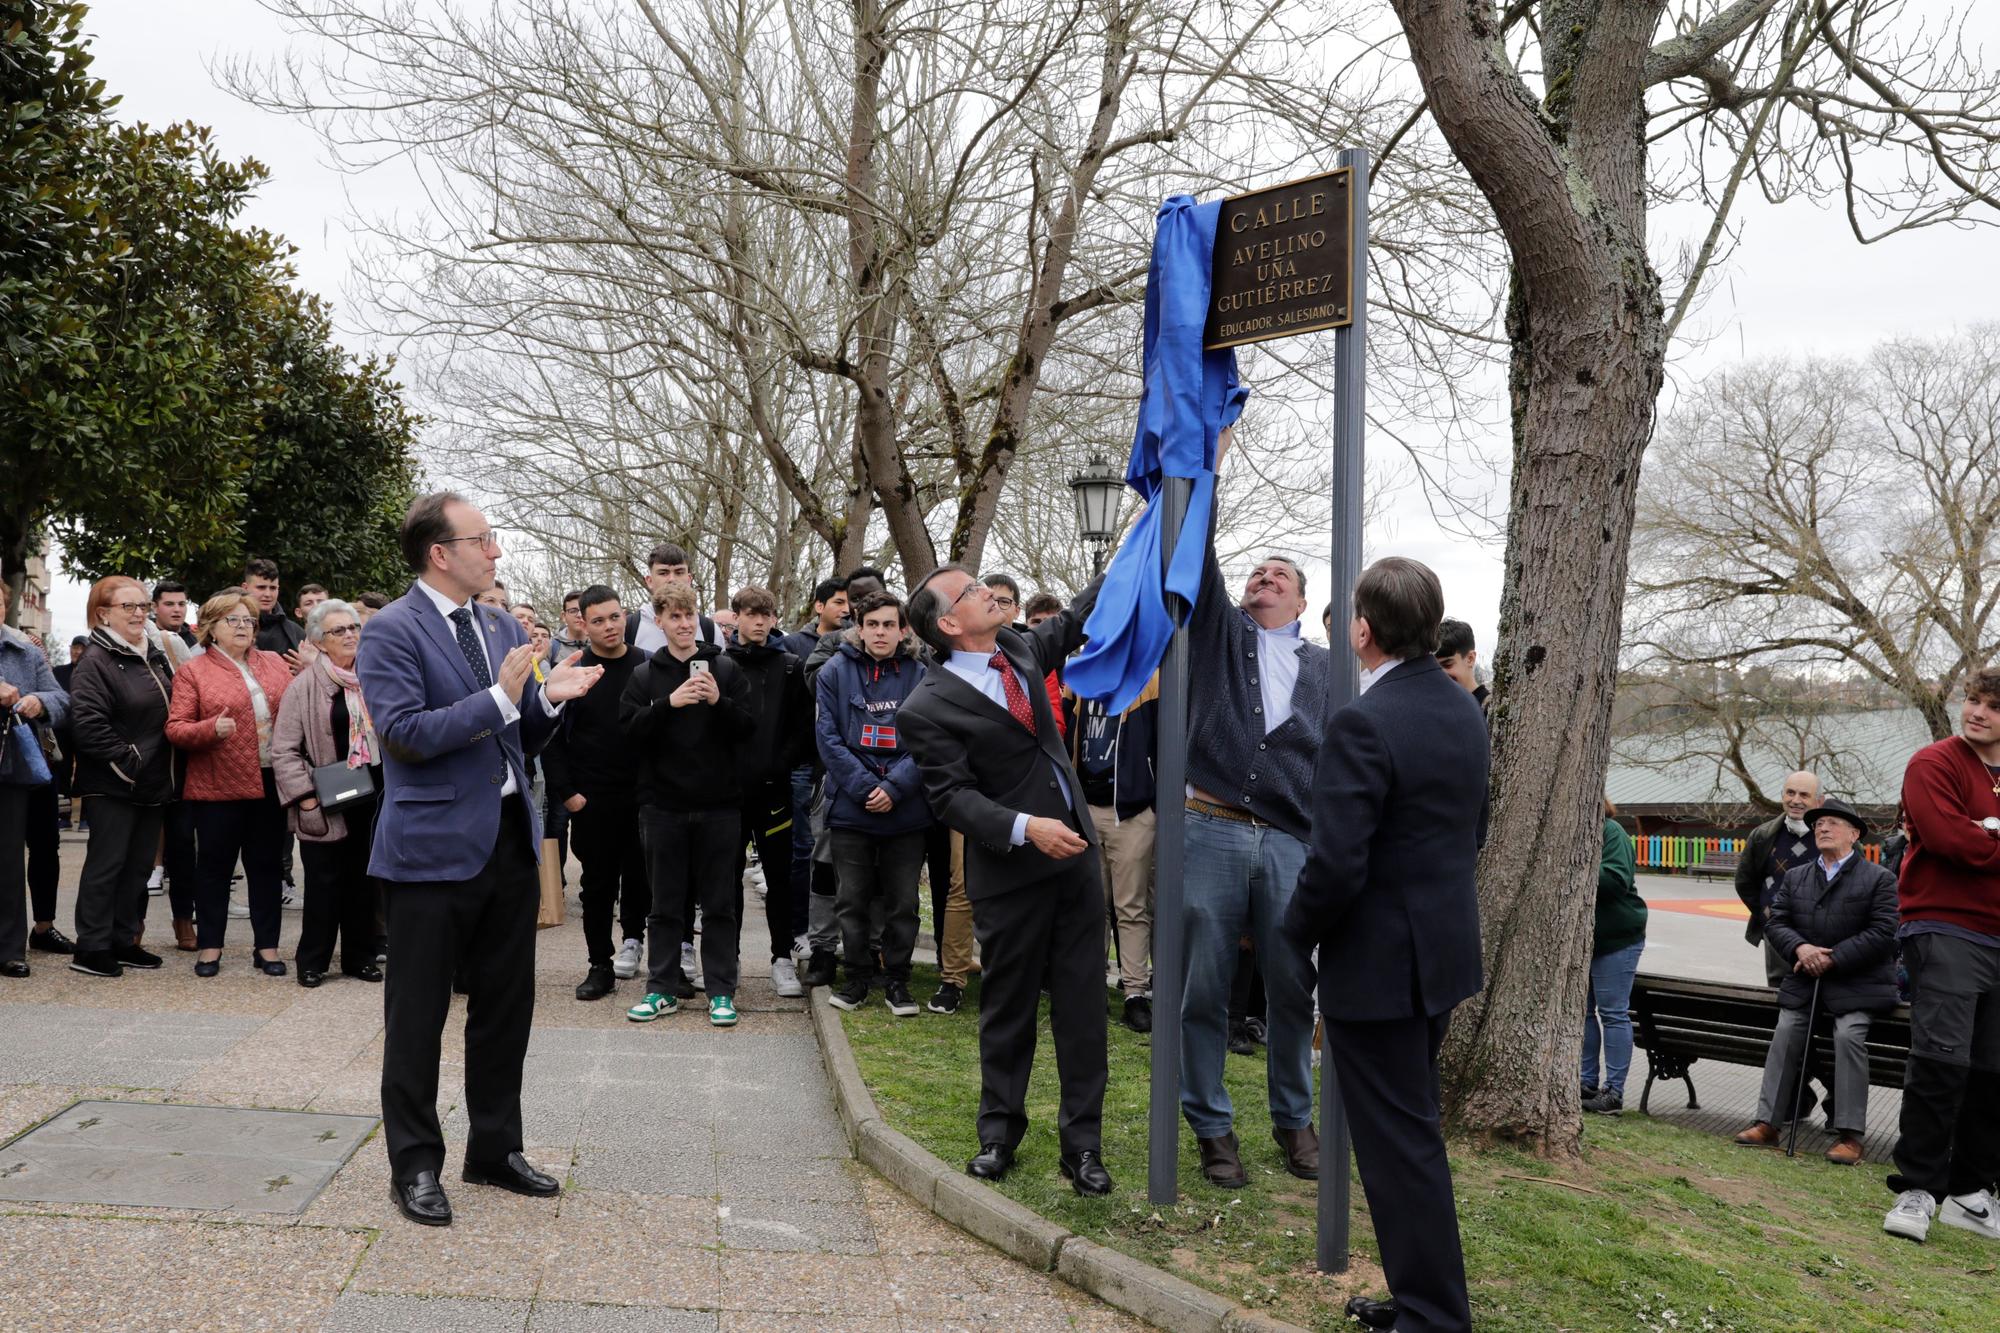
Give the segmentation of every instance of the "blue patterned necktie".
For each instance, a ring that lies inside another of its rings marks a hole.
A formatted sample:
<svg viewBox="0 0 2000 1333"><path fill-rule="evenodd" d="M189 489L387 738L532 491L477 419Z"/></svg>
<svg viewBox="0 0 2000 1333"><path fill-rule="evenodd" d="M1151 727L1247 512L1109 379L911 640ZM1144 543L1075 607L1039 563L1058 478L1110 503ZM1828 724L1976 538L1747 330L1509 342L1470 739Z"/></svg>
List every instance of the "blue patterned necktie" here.
<svg viewBox="0 0 2000 1333"><path fill-rule="evenodd" d="M459 608L452 611L449 617L456 625L456 640L469 665L481 690L490 688L493 683L487 657L472 627L472 614L469 608Z"/></svg>

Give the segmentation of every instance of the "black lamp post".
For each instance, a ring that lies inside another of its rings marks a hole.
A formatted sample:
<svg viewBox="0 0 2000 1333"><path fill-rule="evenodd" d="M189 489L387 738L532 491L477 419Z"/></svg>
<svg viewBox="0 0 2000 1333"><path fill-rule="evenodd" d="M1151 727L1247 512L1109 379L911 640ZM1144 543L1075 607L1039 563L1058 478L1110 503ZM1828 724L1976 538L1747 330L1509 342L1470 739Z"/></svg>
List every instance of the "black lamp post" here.
<svg viewBox="0 0 2000 1333"><path fill-rule="evenodd" d="M1124 472L1113 465L1101 453L1093 455L1086 467L1070 479L1079 533L1093 548L1093 573L1102 573L1116 535L1120 507L1125 484Z"/></svg>

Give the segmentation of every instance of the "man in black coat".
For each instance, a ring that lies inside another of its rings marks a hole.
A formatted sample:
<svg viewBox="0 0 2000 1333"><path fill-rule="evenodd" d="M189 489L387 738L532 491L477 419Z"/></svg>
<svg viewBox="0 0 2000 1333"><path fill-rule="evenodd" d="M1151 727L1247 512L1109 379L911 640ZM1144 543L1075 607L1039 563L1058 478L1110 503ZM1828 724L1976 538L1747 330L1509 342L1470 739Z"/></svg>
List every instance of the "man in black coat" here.
<svg viewBox="0 0 2000 1333"><path fill-rule="evenodd" d="M1359 696L1333 713L1318 758L1312 793L1312 844L1284 925L1301 949L1319 946L1319 990L1326 1050L1334 1062L1400 1331L1468 1330L1470 1315L1451 1180L1440 1123L1437 1059L1451 1010L1483 985L1475 865L1486 827L1489 755L1485 719L1478 705L1434 660L1444 601L1436 574L1416 561L1391 557L1370 566L1356 582L1350 641L1362 667Z"/></svg>
<svg viewBox="0 0 2000 1333"><path fill-rule="evenodd" d="M1815 990L1818 1008L1834 1018L1835 1079L1829 1116L1838 1138L1825 1155L1834 1164L1853 1165L1862 1161L1869 1082L1866 1042L1872 1014L1893 1008L1898 1000L1893 953L1898 920L1897 877L1859 854L1858 842L1867 834L1866 821L1845 802L1829 798L1804 817L1813 831L1818 857L1787 872L1768 902L1764 937L1780 955L1792 959L1792 969L1779 984L1780 1015L1766 1059L1756 1121L1734 1140L1743 1146L1776 1147L1781 1137L1778 1126L1790 1118Z"/></svg>
<svg viewBox="0 0 2000 1333"><path fill-rule="evenodd" d="M908 617L939 660L898 711L903 741L922 769L926 794L938 819L964 835L967 891L982 959L980 1150L967 1167L976 1178L997 1179L1009 1170L1027 1125L1026 1098L1034 1051L1040 990L1046 976L1061 1089L1059 1111L1060 1169L1081 1195L1107 1195L1114 1186L1101 1158L1101 1118L1106 1079L1104 903L1095 833L1042 682L1082 643L1083 626L1098 593L1095 582L1062 612L1025 632L1014 631L993 590L961 566L948 564L931 573L911 594Z"/></svg>

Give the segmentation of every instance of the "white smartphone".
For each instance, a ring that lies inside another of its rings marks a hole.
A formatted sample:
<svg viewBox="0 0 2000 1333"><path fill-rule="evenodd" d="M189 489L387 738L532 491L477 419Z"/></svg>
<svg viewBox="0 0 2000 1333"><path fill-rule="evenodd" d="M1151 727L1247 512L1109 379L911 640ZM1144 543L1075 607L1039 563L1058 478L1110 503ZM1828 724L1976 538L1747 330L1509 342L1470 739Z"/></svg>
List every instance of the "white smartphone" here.
<svg viewBox="0 0 2000 1333"><path fill-rule="evenodd" d="M690 675L705 675L710 674L710 662L698 659L690 662Z"/></svg>

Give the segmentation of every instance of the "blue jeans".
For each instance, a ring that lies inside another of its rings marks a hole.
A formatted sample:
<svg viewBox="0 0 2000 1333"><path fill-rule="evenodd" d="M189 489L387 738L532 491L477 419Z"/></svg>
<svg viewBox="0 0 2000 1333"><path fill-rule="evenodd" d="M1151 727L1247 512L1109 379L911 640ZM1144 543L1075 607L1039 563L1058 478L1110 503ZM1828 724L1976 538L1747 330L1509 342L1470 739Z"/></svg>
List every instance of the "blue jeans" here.
<svg viewBox="0 0 2000 1333"><path fill-rule="evenodd" d="M1634 977L1644 946L1644 941L1592 959L1581 1065L1582 1084L1622 1096L1632 1056L1633 1044L1629 1006ZM1603 1082L1599 1084L1599 1040L1602 1044Z"/></svg>
<svg viewBox="0 0 2000 1333"><path fill-rule="evenodd" d="M1223 1081L1231 984L1240 961L1239 939L1251 935L1264 974L1267 996L1267 1091L1273 1126L1297 1130L1313 1124L1314 1088L1310 1062L1314 976L1309 954L1290 940L1280 929L1307 852L1303 842L1273 828L1188 812L1186 816L1184 892L1186 951L1182 1005L1182 1112L1198 1138L1216 1138L1232 1132L1233 1108Z"/></svg>

